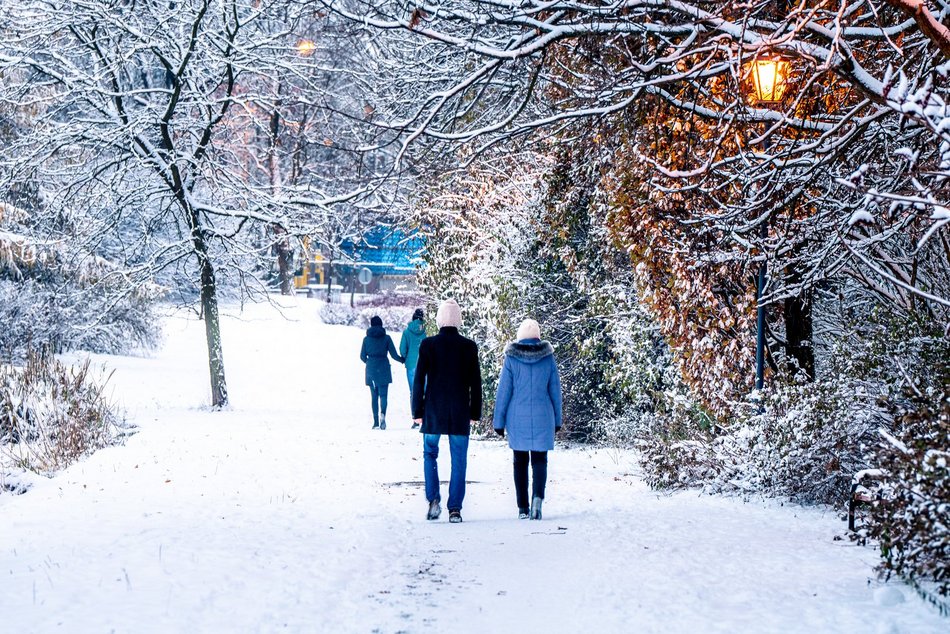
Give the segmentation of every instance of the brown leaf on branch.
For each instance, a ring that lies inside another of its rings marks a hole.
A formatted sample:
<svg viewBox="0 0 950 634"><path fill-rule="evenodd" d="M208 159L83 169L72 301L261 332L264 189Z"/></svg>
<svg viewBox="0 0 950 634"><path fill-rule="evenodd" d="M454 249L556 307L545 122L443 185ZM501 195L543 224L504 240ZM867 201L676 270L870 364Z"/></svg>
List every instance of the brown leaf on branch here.
<svg viewBox="0 0 950 634"><path fill-rule="evenodd" d="M428 15L422 8L416 7L413 11L410 17L409 23L408 25L410 29L415 29L418 25L420 21L428 17Z"/></svg>

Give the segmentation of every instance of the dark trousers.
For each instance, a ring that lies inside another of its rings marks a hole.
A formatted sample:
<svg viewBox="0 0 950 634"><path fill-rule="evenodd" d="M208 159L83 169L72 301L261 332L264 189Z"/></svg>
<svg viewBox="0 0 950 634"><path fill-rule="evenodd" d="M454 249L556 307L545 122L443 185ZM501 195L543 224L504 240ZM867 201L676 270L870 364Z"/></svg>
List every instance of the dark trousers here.
<svg viewBox="0 0 950 634"><path fill-rule="evenodd" d="M383 383L371 382L370 388L371 390L371 403L373 415L374 425L379 425L379 414L385 415L387 411L388 401L388 395L389 383Z"/></svg>
<svg viewBox="0 0 950 634"><path fill-rule="evenodd" d="M532 492L534 497L544 498L544 494L547 475L547 451L523 451L513 450L513 466L517 503L519 509L529 508L530 502L528 495L528 472L529 458L532 468Z"/></svg>

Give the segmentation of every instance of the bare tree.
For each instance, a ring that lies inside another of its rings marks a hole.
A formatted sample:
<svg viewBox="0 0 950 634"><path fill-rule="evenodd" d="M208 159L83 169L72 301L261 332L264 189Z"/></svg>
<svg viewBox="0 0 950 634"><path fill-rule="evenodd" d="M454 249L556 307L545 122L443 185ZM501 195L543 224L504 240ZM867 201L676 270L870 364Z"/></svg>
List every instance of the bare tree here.
<svg viewBox="0 0 950 634"><path fill-rule="evenodd" d="M0 21L10 26L0 47L1 100L17 108L29 110L32 128L5 151L2 161L3 191L25 181L36 183L43 195L45 218L70 217L87 225L86 239L123 254L133 278L145 279L162 271L175 271L175 280L188 280L197 293L206 330L213 406L225 406L228 398L217 302L222 279L247 291L260 284L245 262L260 258L259 227L270 227L279 243L287 236L314 234L333 212L333 204L359 197L365 188L347 189L352 180L325 188L327 180L306 177L288 185L275 175L262 181L249 166L280 160L271 145L252 137L251 114L258 104L282 104L289 98L279 78L294 78L293 100L323 106L326 73L316 58L300 54L296 47L304 25L312 26L315 11L295 0L134 0L130 2L37 0L1 0Z"/></svg>

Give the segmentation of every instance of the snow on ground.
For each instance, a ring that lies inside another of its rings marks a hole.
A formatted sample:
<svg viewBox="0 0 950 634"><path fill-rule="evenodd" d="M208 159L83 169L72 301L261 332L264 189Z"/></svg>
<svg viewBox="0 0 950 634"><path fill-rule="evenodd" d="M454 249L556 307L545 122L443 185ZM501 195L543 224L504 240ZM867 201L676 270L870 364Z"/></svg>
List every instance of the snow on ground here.
<svg viewBox="0 0 950 634"><path fill-rule="evenodd" d="M900 583L881 584L874 578L875 550L835 540L846 528L835 512L687 493L657 495L636 478L634 456L626 451L558 448L551 456L548 494L542 522L517 520L508 447L499 441L472 441L469 458L469 487L461 525L425 521L420 434L409 429L408 392L401 366L395 366L388 431L373 431L359 353L362 331L317 323L317 302L302 300L286 308L287 322L270 306L252 306L223 320L225 358L232 404L228 411L211 413L202 324L181 314L168 320L166 347L152 357L94 357L116 371L111 385L140 431L121 446L103 450L20 496L0 495L0 632L489 632L947 632L949 624ZM448 477L448 449L444 447L440 475Z"/></svg>

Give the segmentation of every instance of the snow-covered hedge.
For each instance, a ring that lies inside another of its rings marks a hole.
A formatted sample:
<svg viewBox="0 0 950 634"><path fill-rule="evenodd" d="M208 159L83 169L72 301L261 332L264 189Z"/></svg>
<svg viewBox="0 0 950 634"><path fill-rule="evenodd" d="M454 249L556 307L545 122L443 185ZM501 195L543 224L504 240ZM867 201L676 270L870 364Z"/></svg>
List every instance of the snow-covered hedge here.
<svg viewBox="0 0 950 634"><path fill-rule="evenodd" d="M0 321L4 326L0 331L0 358L24 359L29 349L47 348L57 352L74 349L106 353L124 353L135 348L148 348L157 345L161 335L156 309L165 289L148 282L133 283L118 266L106 260L59 243L41 243L19 234L3 231L0 225Z"/></svg>
<svg viewBox="0 0 950 634"><path fill-rule="evenodd" d="M849 381L830 381L822 383L780 386L768 392L760 415L758 405L750 402L744 415L724 429L714 429L682 439L650 440L642 443L643 464L650 485L660 488L700 486L716 491L742 491L784 496L801 502L840 503L847 498L852 474L868 466L867 449L876 437L876 429L887 424L888 416L877 403L878 394L869 393L862 383Z"/></svg>
<svg viewBox="0 0 950 634"><path fill-rule="evenodd" d="M124 423L104 395L106 379L94 376L88 360L75 368L68 368L50 355L30 353L23 367L0 366L0 475L26 470L41 474L47 474L67 466L79 458L114 442Z"/></svg>
<svg viewBox="0 0 950 634"><path fill-rule="evenodd" d="M319 314L322 321L326 324L352 326L356 324L357 312L347 304L339 303L326 303L320 307Z"/></svg>
<svg viewBox="0 0 950 634"><path fill-rule="evenodd" d="M898 418L900 431L895 435L884 435L876 452L877 463L885 475L880 484L884 492L881 500L873 503L868 524L859 532L858 539L863 541L869 538L879 542L883 556L882 568L887 575L895 573L910 583L926 599L933 603L945 614L950 614L950 392L945 392L929 399L921 392L913 406L900 413Z"/></svg>
<svg viewBox="0 0 950 634"><path fill-rule="evenodd" d="M638 429L647 482L659 488L694 486L715 490L749 491L784 496L800 501L836 504L841 508L846 504L852 476L863 469L880 467L882 458L875 450L882 438L880 431L901 436L904 423L894 412L909 410L911 403L906 393L939 394L947 382L950 341L933 325L919 320L880 314L868 316L852 340L843 339L828 353L826 370L814 382L802 383L774 376L760 403L750 402L736 408L736 419L705 423L673 410L652 419L653 425Z"/></svg>
<svg viewBox="0 0 950 634"><path fill-rule="evenodd" d="M410 307L400 307L377 308L364 308L360 309L356 316L355 326L366 329L370 327L370 321L373 316L379 316L383 323L384 328L393 333L401 332L411 320L414 308Z"/></svg>
<svg viewBox="0 0 950 634"><path fill-rule="evenodd" d="M81 349L93 352L119 354L138 348L152 348L160 341L161 333L156 311L158 290L120 296L109 293L84 290L70 283L46 284L30 279L16 281L0 279L0 322L5 326L0 332L0 351L3 357L23 359L30 347L46 347L58 352Z"/></svg>
<svg viewBox="0 0 950 634"><path fill-rule="evenodd" d="M380 317L385 328L392 333L397 333L402 331L410 321L414 310L425 306L424 299L417 295L405 293L382 293L362 298L353 308L346 303L324 304L320 310L320 316L323 322L329 324L354 326L365 329L369 327L371 318L375 315Z"/></svg>

